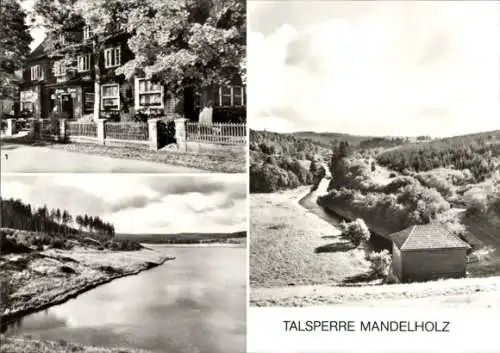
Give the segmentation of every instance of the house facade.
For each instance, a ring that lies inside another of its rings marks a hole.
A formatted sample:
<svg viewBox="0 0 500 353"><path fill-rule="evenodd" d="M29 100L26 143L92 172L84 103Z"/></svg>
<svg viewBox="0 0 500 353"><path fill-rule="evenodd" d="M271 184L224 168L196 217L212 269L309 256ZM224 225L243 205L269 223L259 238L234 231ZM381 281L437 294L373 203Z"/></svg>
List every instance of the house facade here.
<svg viewBox="0 0 500 353"><path fill-rule="evenodd" d="M85 27L82 31L74 34L71 43L73 49L72 62L56 57L49 57L44 49L47 39L38 46L28 57L20 88L20 110L31 113L35 118L49 118L56 112L58 117L72 120L93 119L95 99L99 99L100 117L124 121L131 120L138 112L152 110L165 116L180 115L194 121L198 120L200 109L200 94L194 88L186 87L181 95L173 97L168 95L165 86L140 77L126 79L124 75L116 75L116 69L134 57L127 44L128 35L124 32L117 31L108 36L105 42L101 43L99 52L93 54L92 33L90 27ZM207 91L210 98L214 103L213 122L246 121L246 88L239 82L234 82L234 85L215 87ZM95 94L95 85L97 74L100 78L100 95Z"/></svg>
<svg viewBox="0 0 500 353"><path fill-rule="evenodd" d="M389 237L393 240L392 257L393 259L392 264L394 273L401 282L407 282L428 281L443 278L460 278L466 275L467 252L470 246L440 225L431 223L424 225L415 225L393 234Z"/></svg>

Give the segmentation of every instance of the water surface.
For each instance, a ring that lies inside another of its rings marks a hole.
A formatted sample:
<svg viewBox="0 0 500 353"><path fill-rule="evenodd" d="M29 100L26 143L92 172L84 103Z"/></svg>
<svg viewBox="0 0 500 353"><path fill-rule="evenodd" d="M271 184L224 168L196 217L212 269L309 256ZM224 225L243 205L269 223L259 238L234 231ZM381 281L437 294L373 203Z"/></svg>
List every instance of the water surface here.
<svg viewBox="0 0 500 353"><path fill-rule="evenodd" d="M246 249L233 247L173 247L157 245L151 247L177 258L160 266L133 276L118 279L89 291L65 303L25 317L6 332L10 334L28 334L36 338L51 340L65 340L88 345L133 347L153 350L159 352L184 353L237 353L246 351Z"/></svg>

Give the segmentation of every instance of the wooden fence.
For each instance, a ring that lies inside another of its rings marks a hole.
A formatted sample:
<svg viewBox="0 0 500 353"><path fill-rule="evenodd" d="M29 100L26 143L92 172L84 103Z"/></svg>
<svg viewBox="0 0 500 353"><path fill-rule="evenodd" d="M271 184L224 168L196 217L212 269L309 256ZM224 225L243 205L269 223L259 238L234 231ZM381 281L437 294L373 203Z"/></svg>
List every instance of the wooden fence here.
<svg viewBox="0 0 500 353"><path fill-rule="evenodd" d="M234 145L242 145L246 144L247 138L247 133L246 124L242 123L214 123L209 125L205 125L194 122L186 122L186 137L187 141L217 144Z"/></svg>

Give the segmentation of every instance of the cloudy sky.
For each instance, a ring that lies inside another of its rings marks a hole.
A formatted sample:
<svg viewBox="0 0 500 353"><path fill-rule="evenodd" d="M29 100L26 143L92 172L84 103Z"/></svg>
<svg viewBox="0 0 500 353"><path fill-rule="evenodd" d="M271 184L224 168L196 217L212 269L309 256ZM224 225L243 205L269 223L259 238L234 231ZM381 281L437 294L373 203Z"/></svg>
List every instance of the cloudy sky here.
<svg viewBox="0 0 500 353"><path fill-rule="evenodd" d="M302 130L342 132L369 135L419 135L446 136L500 128L500 4L495 1L472 2L464 1L378 1L374 2L352 1L261 1L249 0L248 70L249 120L251 128L285 132Z"/></svg>
<svg viewBox="0 0 500 353"><path fill-rule="evenodd" d="M86 213L94 216L98 215L105 220L113 223L117 233L168 233L191 232L228 232L245 230L247 209L246 194L247 188L245 175L183 176L150 176L99 174L63 174L54 176L7 175L1 178L1 195L5 198L18 198L37 207L45 205L49 208L67 209L73 215Z"/></svg>

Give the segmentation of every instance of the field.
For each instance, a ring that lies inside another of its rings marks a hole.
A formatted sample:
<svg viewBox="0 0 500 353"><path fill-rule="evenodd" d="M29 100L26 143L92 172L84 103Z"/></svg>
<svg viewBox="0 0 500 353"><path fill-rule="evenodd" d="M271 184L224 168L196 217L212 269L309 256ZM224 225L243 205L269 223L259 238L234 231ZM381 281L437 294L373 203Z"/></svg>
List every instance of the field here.
<svg viewBox="0 0 500 353"><path fill-rule="evenodd" d="M320 253L316 253L317 249L327 245L342 245L343 241L338 238L339 230L302 207L297 201L309 192L309 187L302 187L292 190L269 194L254 194L250 195L251 209L250 276L250 284L253 290L258 287L268 287L328 283L332 285L339 284L353 277L369 273L371 264L365 260L365 251L360 249Z"/></svg>

